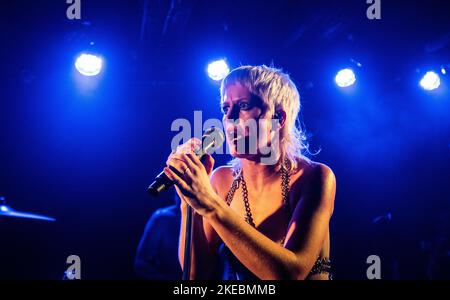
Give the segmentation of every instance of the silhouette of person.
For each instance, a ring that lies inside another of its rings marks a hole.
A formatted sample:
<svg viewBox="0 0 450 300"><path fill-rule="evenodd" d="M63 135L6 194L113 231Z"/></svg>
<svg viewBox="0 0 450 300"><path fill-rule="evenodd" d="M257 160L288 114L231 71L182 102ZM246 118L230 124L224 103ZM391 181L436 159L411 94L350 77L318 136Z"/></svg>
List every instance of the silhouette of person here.
<svg viewBox="0 0 450 300"><path fill-rule="evenodd" d="M450 279L450 211L443 210L437 217L435 221L435 232L429 244L429 255L427 271L427 275L428 279L435 280L446 280Z"/></svg>
<svg viewBox="0 0 450 300"><path fill-rule="evenodd" d="M152 280L177 280L182 278L182 271L178 259L178 240L181 220L180 205L181 200L175 192L175 205L170 206L157 209L151 216L147 223L138 247L134 265L135 271L140 278Z"/></svg>

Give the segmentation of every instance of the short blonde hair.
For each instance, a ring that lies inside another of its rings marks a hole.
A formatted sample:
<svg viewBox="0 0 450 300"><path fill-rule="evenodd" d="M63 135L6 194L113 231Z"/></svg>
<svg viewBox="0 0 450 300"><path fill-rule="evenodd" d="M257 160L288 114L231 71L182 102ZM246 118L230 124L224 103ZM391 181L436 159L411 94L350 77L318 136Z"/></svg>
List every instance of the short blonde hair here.
<svg viewBox="0 0 450 300"><path fill-rule="evenodd" d="M248 89L250 93L260 98L263 103L267 108L266 114L272 115L281 110L285 111L286 115L285 125L280 132L280 156L276 166L280 166L282 162L286 159L288 160L288 169L291 171L297 168L299 158L307 159L303 154L308 152L308 145L305 132L299 119L299 115L301 107L300 100L300 96L296 86L289 76L280 69L263 66L241 66L231 71L222 81L220 89L221 97L222 102L224 98L226 89L232 84L239 83ZM229 163L237 169L240 165L240 160L236 158Z"/></svg>

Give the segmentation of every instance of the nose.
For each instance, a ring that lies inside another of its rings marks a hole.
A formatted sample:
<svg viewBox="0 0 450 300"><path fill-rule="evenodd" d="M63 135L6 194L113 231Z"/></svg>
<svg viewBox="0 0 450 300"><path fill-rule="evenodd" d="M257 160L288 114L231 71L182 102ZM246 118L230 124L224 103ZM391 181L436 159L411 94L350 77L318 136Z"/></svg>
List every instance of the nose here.
<svg viewBox="0 0 450 300"><path fill-rule="evenodd" d="M235 119L229 118L229 114L225 115L224 114L223 125L227 136L229 137L235 134L238 130L239 123L239 119L237 118Z"/></svg>

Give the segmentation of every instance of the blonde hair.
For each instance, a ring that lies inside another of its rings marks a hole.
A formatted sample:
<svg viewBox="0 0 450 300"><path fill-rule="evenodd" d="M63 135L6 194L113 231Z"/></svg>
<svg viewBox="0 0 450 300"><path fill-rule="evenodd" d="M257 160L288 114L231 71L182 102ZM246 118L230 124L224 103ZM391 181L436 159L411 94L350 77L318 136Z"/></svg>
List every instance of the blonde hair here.
<svg viewBox="0 0 450 300"><path fill-rule="evenodd" d="M299 93L296 86L289 76L280 69L263 66L241 66L231 71L223 80L220 87L221 101L223 101L226 89L232 84L239 83L248 89L250 93L260 98L267 109L266 114L273 115L281 110L285 111L286 115L285 123L279 134L280 142L280 156L278 161L275 166L277 169L286 159L288 162L287 169L291 171L297 168L299 157L309 161L303 154L308 152L308 144L306 141L306 135L299 117L301 106ZM234 167L235 171L240 167L240 159L236 158L229 163Z"/></svg>

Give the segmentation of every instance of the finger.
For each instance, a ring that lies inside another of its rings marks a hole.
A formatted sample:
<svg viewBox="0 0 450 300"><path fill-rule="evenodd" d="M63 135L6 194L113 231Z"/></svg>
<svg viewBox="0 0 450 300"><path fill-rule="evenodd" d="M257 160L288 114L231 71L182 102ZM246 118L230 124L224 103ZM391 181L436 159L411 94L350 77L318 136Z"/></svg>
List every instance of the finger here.
<svg viewBox="0 0 450 300"><path fill-rule="evenodd" d="M186 154L193 163L194 164L199 168L202 168L203 166L203 165L199 158L191 151L192 152L190 152Z"/></svg>
<svg viewBox="0 0 450 300"><path fill-rule="evenodd" d="M195 138L191 138L188 142L190 143L190 145L196 146L201 145L201 140L197 138L193 137Z"/></svg>
<svg viewBox="0 0 450 300"><path fill-rule="evenodd" d="M170 161L176 152L175 152L173 149L167 158L166 163L166 164Z"/></svg>
<svg viewBox="0 0 450 300"><path fill-rule="evenodd" d="M197 173L196 165L192 162L192 160L184 153L180 153L182 154L176 154L168 164L169 166L172 162L177 166L181 164L181 166L179 167L177 167L177 171L180 171L183 175L185 172L186 168L189 168L193 173Z"/></svg>
<svg viewBox="0 0 450 300"><path fill-rule="evenodd" d="M191 151L195 152L200 150L202 147L201 148L202 144L202 143L199 139L195 138L191 138L193 139L190 139L190 151Z"/></svg>
<svg viewBox="0 0 450 300"><path fill-rule="evenodd" d="M181 145L177 151L177 155L179 155L183 153L189 152L191 147L189 144L183 144L182 147Z"/></svg>
<svg viewBox="0 0 450 300"><path fill-rule="evenodd" d="M204 166L208 175L210 175L214 167L214 163L215 163L214 159L210 154L206 154L206 156L204 162Z"/></svg>
<svg viewBox="0 0 450 300"><path fill-rule="evenodd" d="M168 178L174 182L174 184L184 190L189 191L189 187L183 179L179 177L176 173L169 168L165 167L164 170L164 172Z"/></svg>
<svg viewBox="0 0 450 300"><path fill-rule="evenodd" d="M166 162L166 164L168 164L173 161L173 162L177 161L181 161L184 162L184 160L181 156L181 154L175 154L171 156L171 158L170 156Z"/></svg>
<svg viewBox="0 0 450 300"><path fill-rule="evenodd" d="M201 141L199 139L195 138L192 138L177 148L177 153L181 154L182 153L186 153L193 150L194 149L200 145L201 145Z"/></svg>
<svg viewBox="0 0 450 300"><path fill-rule="evenodd" d="M169 155L169 159L173 157L176 157L183 153L190 151L190 146L187 141L186 143L176 147L176 148L172 150L171 154Z"/></svg>
<svg viewBox="0 0 450 300"><path fill-rule="evenodd" d="M196 174L198 170L198 168L192 160L187 154L182 154L182 158L184 163L186 164L188 169L193 173Z"/></svg>
<svg viewBox="0 0 450 300"><path fill-rule="evenodd" d="M178 173L179 176L182 176L185 172L186 169L188 169L187 165L182 161L180 160L171 160L167 166L167 167L176 173Z"/></svg>

